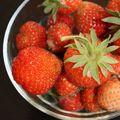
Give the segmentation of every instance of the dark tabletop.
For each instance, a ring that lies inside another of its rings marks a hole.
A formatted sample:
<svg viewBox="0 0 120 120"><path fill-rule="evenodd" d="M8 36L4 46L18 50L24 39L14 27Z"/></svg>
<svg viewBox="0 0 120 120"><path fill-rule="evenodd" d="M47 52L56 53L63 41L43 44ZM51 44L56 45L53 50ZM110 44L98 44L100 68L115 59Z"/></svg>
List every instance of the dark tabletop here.
<svg viewBox="0 0 120 120"><path fill-rule="evenodd" d="M9 79L5 70L2 55L2 46L4 34L6 28L9 20L16 9L20 4L23 0L0 0L0 120L39 120L58 120L54 118L49 116L48 115L41 112L35 108L33 107L26 101L20 96L13 86ZM113 120L120 120L120 117L117 118Z"/></svg>

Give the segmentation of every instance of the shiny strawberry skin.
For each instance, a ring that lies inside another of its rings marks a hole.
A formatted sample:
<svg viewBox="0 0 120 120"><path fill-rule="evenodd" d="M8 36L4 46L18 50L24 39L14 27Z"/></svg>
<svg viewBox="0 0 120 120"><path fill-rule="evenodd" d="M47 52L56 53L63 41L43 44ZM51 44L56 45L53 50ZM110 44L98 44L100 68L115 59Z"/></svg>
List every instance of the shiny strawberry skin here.
<svg viewBox="0 0 120 120"><path fill-rule="evenodd" d="M79 33L80 32L84 33L88 33L90 32L90 28L94 28L96 31L98 37L102 36L106 31L107 27L106 23L105 23L100 20L104 18L108 15L107 14L104 9L100 6L92 2L83 1L83 2L79 8L76 12L74 16L75 20L75 25Z"/></svg>
<svg viewBox="0 0 120 120"><path fill-rule="evenodd" d="M49 16L47 22L47 26L50 27L51 25L55 25L57 23L64 23L68 25L71 29L72 30L74 26L74 21L72 16L71 15L57 14L56 19L56 20L54 23L52 16Z"/></svg>
<svg viewBox="0 0 120 120"><path fill-rule="evenodd" d="M41 94L43 94L47 92L55 83L59 75L60 75L62 63L55 55L42 48L37 47L33 46L34 47L28 47L22 50L18 53L17 57L14 58L12 64L12 70L13 76L16 82L20 84L26 91L34 95Z"/></svg>
<svg viewBox="0 0 120 120"><path fill-rule="evenodd" d="M69 62L68 62L64 63L64 65L65 71L69 79L75 84L79 86L86 87L96 87L100 85L93 79L93 77L89 76L90 77L86 76L83 76L83 67L76 68L74 69L72 68L74 64L75 63ZM80 53L76 50L72 48L68 48L64 56L64 60L65 60L75 55L79 55ZM111 74L110 72L106 72L108 73L106 78L105 76L104 78L104 76L100 70L99 71L98 75L99 73L100 84L103 84L106 80L107 82L108 78L112 75Z"/></svg>
<svg viewBox="0 0 120 120"><path fill-rule="evenodd" d="M54 52L60 52L64 50L64 46L68 44L69 42L69 40L65 41L61 41L61 37L64 36L71 35L72 34L71 29L68 27L69 26L64 23L58 23L56 24L52 26L51 25L47 32L47 42L49 49L53 51Z"/></svg>
<svg viewBox="0 0 120 120"><path fill-rule="evenodd" d="M120 0L110 0L107 5L107 8L112 10L115 11L119 11L120 13Z"/></svg>
<svg viewBox="0 0 120 120"><path fill-rule="evenodd" d="M114 78L114 79L109 80L98 89L98 93L97 97L99 105L104 109L110 111L119 111L120 109L120 81L118 79Z"/></svg>
<svg viewBox="0 0 120 120"><path fill-rule="evenodd" d="M120 46L120 38L118 39L114 42L114 45L119 46ZM120 55L120 49L119 47L116 51L116 53L119 53Z"/></svg>
<svg viewBox="0 0 120 120"><path fill-rule="evenodd" d="M78 111L83 109L83 106L81 102L81 97L80 93L77 93L77 94L73 96L69 96L61 98L60 98L58 102L59 102L60 107L68 111Z"/></svg>
<svg viewBox="0 0 120 120"><path fill-rule="evenodd" d="M46 31L44 27L38 23L34 21L28 21L26 22L21 26L19 31L16 37L16 45L18 49L22 49L27 47L30 46L38 46L42 48L45 48L46 46Z"/></svg>
<svg viewBox="0 0 120 120"><path fill-rule="evenodd" d="M58 12L62 14L70 14L76 11L79 7L82 2L82 0L60 0L62 4L68 6L68 8L59 8Z"/></svg>
<svg viewBox="0 0 120 120"><path fill-rule="evenodd" d="M115 73L113 74L118 75L120 74L120 55L114 54L113 53L113 58L114 58L119 62L117 63L112 65L113 68L115 72ZM118 48L118 50L119 50L119 49Z"/></svg>
<svg viewBox="0 0 120 120"><path fill-rule="evenodd" d="M95 88L87 88L83 90L81 94L81 99L83 104L85 108L86 109L90 111L91 112L97 112L101 110L101 109L97 102L97 96L96 98L97 89Z"/></svg>
<svg viewBox="0 0 120 120"><path fill-rule="evenodd" d="M59 77L57 81L56 80L55 88L59 95L62 96L66 96L74 94L78 92L79 91L78 87L71 83L67 77L65 73L62 73Z"/></svg>

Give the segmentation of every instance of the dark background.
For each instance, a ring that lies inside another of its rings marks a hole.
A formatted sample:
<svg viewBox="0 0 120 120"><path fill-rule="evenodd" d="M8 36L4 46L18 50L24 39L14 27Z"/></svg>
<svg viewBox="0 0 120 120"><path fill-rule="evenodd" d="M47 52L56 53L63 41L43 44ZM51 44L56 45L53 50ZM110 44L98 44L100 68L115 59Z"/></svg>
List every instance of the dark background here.
<svg viewBox="0 0 120 120"><path fill-rule="evenodd" d="M0 120L38 120L36 119L43 120L58 120L54 118L49 116L48 115L41 112L35 108L33 107L22 98L15 89L9 79L5 70L2 56L2 46L4 34L6 28L9 20L14 12L23 0L0 0ZM113 120L120 120L120 117L117 118Z"/></svg>
<svg viewBox="0 0 120 120"><path fill-rule="evenodd" d="M38 120L36 119L43 120L57 120L52 117L48 116L48 115L41 112L32 106L20 96L18 92L15 89L9 79L5 70L2 56L2 48L4 33L10 18L19 5L21 4L23 0L0 0L0 120Z"/></svg>

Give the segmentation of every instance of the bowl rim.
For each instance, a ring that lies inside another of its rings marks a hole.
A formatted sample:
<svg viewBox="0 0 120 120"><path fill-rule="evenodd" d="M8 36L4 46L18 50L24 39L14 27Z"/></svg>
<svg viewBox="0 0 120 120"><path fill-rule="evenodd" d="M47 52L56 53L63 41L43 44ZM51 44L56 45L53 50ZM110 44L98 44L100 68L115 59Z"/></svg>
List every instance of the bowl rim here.
<svg viewBox="0 0 120 120"><path fill-rule="evenodd" d="M3 57L4 63L6 70L7 73L9 78L11 81L13 85L20 95L29 103L36 108L44 113L45 113L52 116L53 117L55 117L59 119L70 120L75 120L73 119L80 120L81 118L71 118L68 116L61 115L51 111L46 108L41 106L37 103L32 100L32 98L30 98L26 92L21 88L21 86L16 83L12 75L10 61L9 63L8 55L7 46L10 32L13 24L17 16L20 12L30 0L24 0L19 6L14 13L8 23L5 33L3 43ZM110 118L110 117L114 118L113 117L119 116L120 113L116 112L118 113L111 114L110 116L108 115L102 116L102 120L105 119L105 120ZM87 119L91 120L95 119L96 120L101 119L101 117L96 117L98 118L82 118L82 119L86 120L84 119L89 120Z"/></svg>

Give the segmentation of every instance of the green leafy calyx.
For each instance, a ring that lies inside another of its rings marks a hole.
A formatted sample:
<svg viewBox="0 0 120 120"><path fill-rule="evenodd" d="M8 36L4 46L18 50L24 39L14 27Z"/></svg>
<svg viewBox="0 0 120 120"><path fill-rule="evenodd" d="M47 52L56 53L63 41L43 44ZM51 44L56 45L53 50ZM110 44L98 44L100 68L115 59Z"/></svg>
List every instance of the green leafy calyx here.
<svg viewBox="0 0 120 120"><path fill-rule="evenodd" d="M44 9L44 13L46 14L51 13L51 14L55 23L56 20L56 16L59 8L67 8L69 7L65 5L60 2L60 0L46 0L42 3L41 7L42 6L46 7Z"/></svg>
<svg viewBox="0 0 120 120"><path fill-rule="evenodd" d="M65 63L67 62L71 62L75 63L73 67L73 69L81 67L84 67L83 72L83 76L91 76L100 84L99 74L99 70L97 69L100 69L102 73L106 78L107 76L107 71L114 72L113 68L112 68L111 64L116 64L118 61L110 56L109 53L114 51L115 50L119 48L118 46L108 46L111 37L109 37L103 41L101 43L98 39L96 33L94 29L91 29L90 36L86 36L81 33L79 35L69 36L65 36L61 38L62 41L69 40L74 40L74 43L72 44L67 45L66 47L72 47L74 49L78 50L80 54L79 55L75 55L69 58L64 61Z"/></svg>
<svg viewBox="0 0 120 120"><path fill-rule="evenodd" d="M111 23L111 26L109 27L110 31L110 32L114 34L112 39L111 42L113 42L120 38L120 12L111 10L110 9L106 9L106 11L110 14L112 15L109 17L105 17L107 18L102 19L102 21L107 23Z"/></svg>

